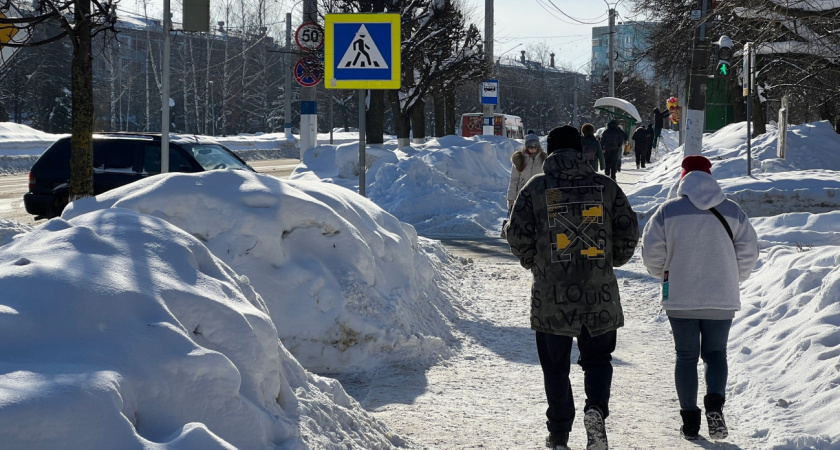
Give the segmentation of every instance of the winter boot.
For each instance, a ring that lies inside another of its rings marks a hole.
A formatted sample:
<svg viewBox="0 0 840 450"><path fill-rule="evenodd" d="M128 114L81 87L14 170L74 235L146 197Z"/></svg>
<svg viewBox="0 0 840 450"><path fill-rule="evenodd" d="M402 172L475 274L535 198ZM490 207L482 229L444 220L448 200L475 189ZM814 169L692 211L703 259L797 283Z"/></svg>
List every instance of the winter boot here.
<svg viewBox="0 0 840 450"><path fill-rule="evenodd" d="M725 423L722 408L725 402L724 397L719 394L709 394L704 397L704 404L706 411L706 415L709 431L709 437L716 440L723 439L728 436L728 429Z"/></svg>
<svg viewBox="0 0 840 450"><path fill-rule="evenodd" d="M681 410L680 414L682 418L683 424L680 430L681 435L688 440L698 440L701 423L701 418L702 412L699 410Z"/></svg>
<svg viewBox="0 0 840 450"><path fill-rule="evenodd" d="M587 434L587 450L608 450L608 444L603 415L597 407L592 407L585 412L584 420L584 424Z"/></svg>
<svg viewBox="0 0 840 450"><path fill-rule="evenodd" d="M551 432L546 438L546 447L553 450L569 450L568 444L569 436L569 432Z"/></svg>

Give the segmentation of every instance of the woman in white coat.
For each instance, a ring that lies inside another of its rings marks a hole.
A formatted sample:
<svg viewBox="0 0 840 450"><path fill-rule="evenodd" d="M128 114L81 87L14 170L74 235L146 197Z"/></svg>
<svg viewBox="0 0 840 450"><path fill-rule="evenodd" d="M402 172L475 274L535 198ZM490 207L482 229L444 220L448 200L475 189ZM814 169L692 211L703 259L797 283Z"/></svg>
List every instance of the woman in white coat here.
<svg viewBox="0 0 840 450"><path fill-rule="evenodd" d="M736 311L740 309L739 284L748 278L758 259L757 235L748 218L738 204L726 197L711 173L711 162L703 156L695 155L684 158L682 177L675 187L676 195L661 205L645 226L642 238L642 259L650 274L662 281L662 307L667 314L673 331L676 352L675 381L683 422L681 433L686 439L698 439L702 413L697 404L698 386L697 362L701 357L705 364L706 393L704 403L710 439L723 439L729 434L722 413L728 372L726 349L730 327Z"/></svg>
<svg viewBox="0 0 840 450"><path fill-rule="evenodd" d="M542 166L548 154L542 149L538 136L534 134L528 134L525 139L525 147L513 153L511 157L512 166L509 187L507 193L508 216L519 192L529 179L535 175L544 173Z"/></svg>

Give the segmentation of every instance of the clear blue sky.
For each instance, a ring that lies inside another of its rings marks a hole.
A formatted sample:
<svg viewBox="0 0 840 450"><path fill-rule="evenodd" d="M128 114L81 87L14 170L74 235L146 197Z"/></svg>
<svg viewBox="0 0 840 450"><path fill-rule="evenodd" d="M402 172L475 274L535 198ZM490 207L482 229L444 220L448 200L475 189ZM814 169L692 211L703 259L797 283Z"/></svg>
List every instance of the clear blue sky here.
<svg viewBox="0 0 840 450"><path fill-rule="evenodd" d="M628 12L629 0L494 0L495 25L494 30L494 52L496 56L518 56L519 52L531 44L546 43L554 53L557 65L569 65L573 70L588 73L588 64L591 58L591 27L608 25L608 10L610 6L618 11L616 23L635 19ZM484 33L484 22L485 0L463 0L467 9L472 10L472 19ZM120 11L142 12L142 0L130 0L120 3ZM151 16L161 16L162 0L148 0L148 11ZM180 21L181 11L181 0L170 0L172 5L173 20ZM294 9L293 24L300 22L300 7ZM288 4L299 4L300 0L284 0ZM221 1L211 0L211 9ZM283 18L277 18L278 23Z"/></svg>
<svg viewBox="0 0 840 450"><path fill-rule="evenodd" d="M574 70L588 73L588 63L591 58L591 27L608 25L608 4L619 12L615 23L632 20L627 9L629 5L626 0L615 1L595 0L494 0L494 52L496 56L516 56L530 44L546 43L555 54L556 65L567 63ZM473 19L483 32L484 24L485 0L465 0L475 11Z"/></svg>

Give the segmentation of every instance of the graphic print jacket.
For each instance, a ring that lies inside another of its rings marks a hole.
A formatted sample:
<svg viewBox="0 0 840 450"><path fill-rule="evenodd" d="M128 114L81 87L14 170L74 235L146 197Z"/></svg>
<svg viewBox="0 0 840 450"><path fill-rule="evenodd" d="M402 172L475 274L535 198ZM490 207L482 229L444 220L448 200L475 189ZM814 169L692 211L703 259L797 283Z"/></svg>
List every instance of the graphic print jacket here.
<svg viewBox="0 0 840 450"><path fill-rule="evenodd" d="M572 149L560 149L549 155L543 166L544 174L534 176L520 191L506 227L508 242L514 255L518 257L522 266L531 270L533 277L531 301L531 328L537 331L566 336L578 336L584 324L592 336L596 336L623 326L624 320L617 281L612 269L626 263L632 257L639 235L637 218L621 188L608 177L596 173L580 158L580 153Z"/></svg>

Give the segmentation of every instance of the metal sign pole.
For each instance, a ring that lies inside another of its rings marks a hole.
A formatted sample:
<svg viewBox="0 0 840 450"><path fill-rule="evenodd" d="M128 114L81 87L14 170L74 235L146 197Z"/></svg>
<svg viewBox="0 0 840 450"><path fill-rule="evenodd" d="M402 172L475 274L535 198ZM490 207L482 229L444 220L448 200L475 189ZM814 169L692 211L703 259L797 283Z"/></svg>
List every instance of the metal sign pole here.
<svg viewBox="0 0 840 450"><path fill-rule="evenodd" d="M747 95L746 100L747 128L747 175L751 177L751 167L752 163L751 152L751 133L752 111L752 92L753 88L752 83L753 73L754 69L751 58L752 52L752 46L750 45L745 49L744 56L746 63L746 73L744 74L746 87L745 91Z"/></svg>
<svg viewBox="0 0 840 450"><path fill-rule="evenodd" d="M163 36L164 42L163 46L161 95L162 99L161 112L161 173L165 173L169 172L169 126L170 114L169 105L170 83L170 34L171 24L170 1L164 0L163 23Z"/></svg>
<svg viewBox="0 0 840 450"><path fill-rule="evenodd" d="M359 194L365 197L365 189L366 181L365 177L366 167L366 120L365 89L359 89L358 93L359 109Z"/></svg>

